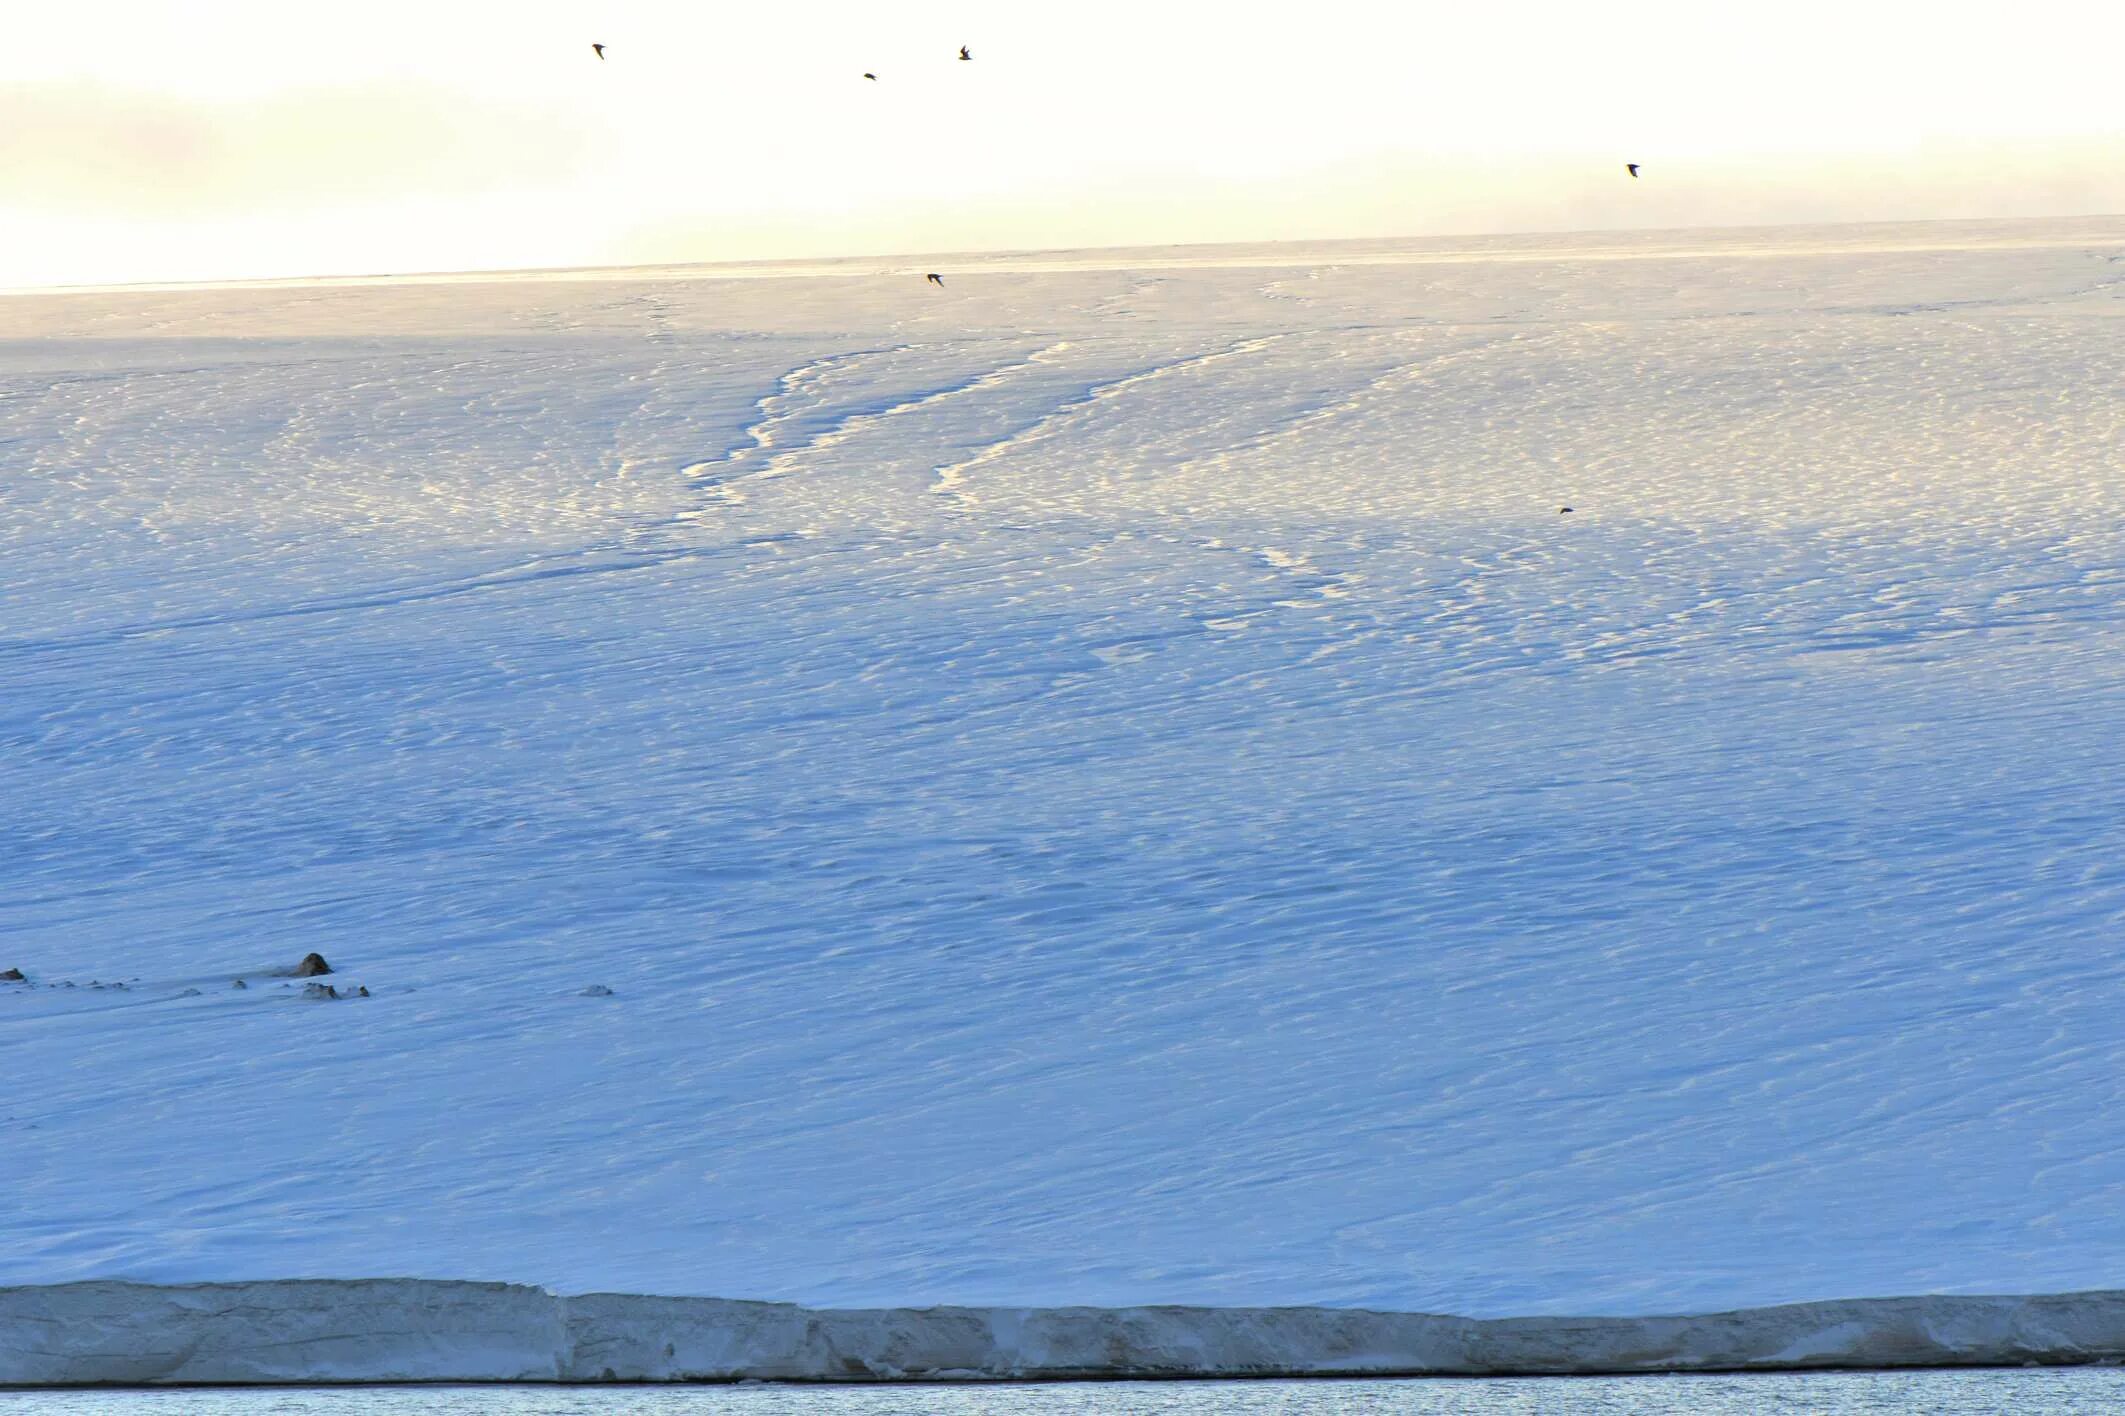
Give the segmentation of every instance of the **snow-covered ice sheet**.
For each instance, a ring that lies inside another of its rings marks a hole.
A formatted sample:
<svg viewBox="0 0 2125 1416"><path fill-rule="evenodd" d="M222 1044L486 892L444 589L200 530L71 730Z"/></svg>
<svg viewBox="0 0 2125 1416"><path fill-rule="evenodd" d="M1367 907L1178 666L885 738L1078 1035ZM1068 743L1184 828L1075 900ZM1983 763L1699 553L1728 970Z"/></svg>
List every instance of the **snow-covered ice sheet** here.
<svg viewBox="0 0 2125 1416"><path fill-rule="evenodd" d="M0 299L0 949L0 1087L0 1283L418 1275L839 1304L1322 1303L1488 1314L1675 1311L1857 1294L2066 1290L2115 1282L2125 1245L2125 221L1599 238L1001 261L891 269L61 294ZM265 973L316 949L370 997L318 1002Z"/></svg>

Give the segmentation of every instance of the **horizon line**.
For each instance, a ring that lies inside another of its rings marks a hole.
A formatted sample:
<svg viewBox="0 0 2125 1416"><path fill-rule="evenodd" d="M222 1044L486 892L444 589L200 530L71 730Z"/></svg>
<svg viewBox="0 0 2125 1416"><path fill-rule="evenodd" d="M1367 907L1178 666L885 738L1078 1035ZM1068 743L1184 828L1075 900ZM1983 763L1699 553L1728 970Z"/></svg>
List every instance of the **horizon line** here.
<svg viewBox="0 0 2125 1416"><path fill-rule="evenodd" d="M2074 240L1908 243L1841 248L1821 243L1801 248L1717 249L1670 248L1603 250L1480 248L1457 243L1589 239L1599 242L1709 232L1731 237L1747 233L1835 232L1874 229L2022 227L2125 220L2125 211L2027 217L1954 217L1828 222L1706 224L1693 226L1544 228L1403 236L1299 237L1213 242L1135 243L1087 247L980 247L949 251L914 251L728 260L318 273L299 275L0 286L0 297L433 284L606 281L646 275L675 280L793 278L831 274L846 266L850 276L899 274L933 261L983 262L1020 271L1058 270L1123 268L1111 262L1088 263L1083 257L1143 256L1131 264L1143 268L1246 268L1284 263L1265 258L1287 248L1376 248L1352 264L1410 264L1533 260L1567 255L1579 259L1677 259L1714 255L1774 255L1876 250L1886 253L1968 249L2036 249L2083 244ZM2111 238L2125 245L2125 228Z"/></svg>

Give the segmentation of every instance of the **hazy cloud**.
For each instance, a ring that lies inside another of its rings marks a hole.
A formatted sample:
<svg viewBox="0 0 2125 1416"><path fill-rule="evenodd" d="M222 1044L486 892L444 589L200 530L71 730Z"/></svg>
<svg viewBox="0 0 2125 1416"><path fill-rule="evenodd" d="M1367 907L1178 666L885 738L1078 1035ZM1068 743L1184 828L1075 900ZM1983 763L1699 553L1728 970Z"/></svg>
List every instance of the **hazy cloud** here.
<svg viewBox="0 0 2125 1416"><path fill-rule="evenodd" d="M478 193L567 182L584 167L591 145L580 129L546 118L534 110L511 108L418 83L392 82L325 88L213 104L90 84L24 85L0 91L0 189L14 208L172 216L295 208L450 193Z"/></svg>
<svg viewBox="0 0 2125 1416"><path fill-rule="evenodd" d="M2125 138L1916 143L1907 149L1859 154L1764 154L1665 159L1644 153L1645 177L1634 182L1613 153L1477 159L1402 154L1323 162L1253 180L1159 165L1051 189L956 198L941 186L896 199L871 200L834 212L797 215L765 209L667 213L640 223L611 245L609 259L644 262L930 251L1584 230L2086 215L2125 212Z"/></svg>

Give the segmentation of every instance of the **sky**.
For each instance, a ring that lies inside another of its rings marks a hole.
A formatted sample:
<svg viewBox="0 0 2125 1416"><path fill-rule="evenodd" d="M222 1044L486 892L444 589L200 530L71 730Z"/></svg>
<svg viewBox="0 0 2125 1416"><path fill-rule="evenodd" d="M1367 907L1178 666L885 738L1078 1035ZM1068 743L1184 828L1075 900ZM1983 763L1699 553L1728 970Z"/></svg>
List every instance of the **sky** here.
<svg viewBox="0 0 2125 1416"><path fill-rule="evenodd" d="M1083 246L1797 222L2092 214L2125 211L2125 5L2067 0L1789 0L1440 3L1175 3L1156 1L724 4L695 0L271 0L77 0L11 9L0 57L0 287Z"/></svg>

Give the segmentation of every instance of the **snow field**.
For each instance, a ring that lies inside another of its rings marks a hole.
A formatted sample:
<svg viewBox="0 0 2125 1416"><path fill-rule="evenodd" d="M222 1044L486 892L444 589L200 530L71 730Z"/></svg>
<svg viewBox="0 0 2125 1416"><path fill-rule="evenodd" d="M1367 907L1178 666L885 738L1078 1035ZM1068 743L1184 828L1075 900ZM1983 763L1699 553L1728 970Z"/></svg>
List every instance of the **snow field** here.
<svg viewBox="0 0 2125 1416"><path fill-rule="evenodd" d="M1679 1311L1860 1294L2065 1290L2112 1282L2122 1258L2125 883L2125 226L1672 235L1650 250L1560 238L1442 256L1426 247L987 262L937 291L895 272L75 293L0 301L0 958L33 981L0 987L1 1282L428 1276L836 1304L1317 1303L1492 1314ZM311 1004L262 974L314 948L372 998Z"/></svg>

